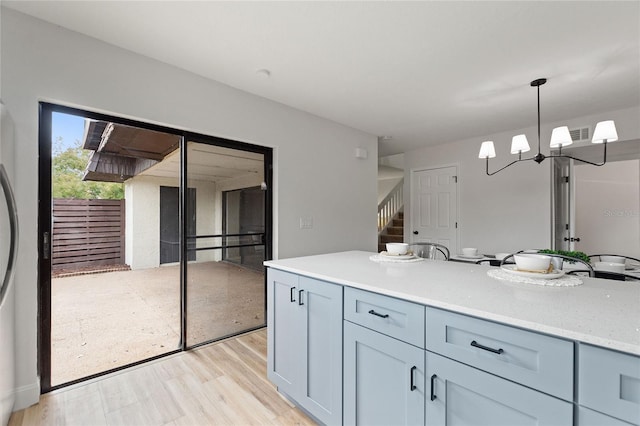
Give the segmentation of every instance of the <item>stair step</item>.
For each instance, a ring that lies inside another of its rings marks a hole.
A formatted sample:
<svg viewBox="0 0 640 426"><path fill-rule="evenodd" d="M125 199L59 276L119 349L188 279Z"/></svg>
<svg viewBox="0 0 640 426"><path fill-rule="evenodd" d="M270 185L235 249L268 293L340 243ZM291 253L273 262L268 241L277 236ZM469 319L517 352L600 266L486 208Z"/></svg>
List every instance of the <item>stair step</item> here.
<svg viewBox="0 0 640 426"><path fill-rule="evenodd" d="M403 242L404 238L403 235L381 235L380 238L380 243L397 242Z"/></svg>
<svg viewBox="0 0 640 426"><path fill-rule="evenodd" d="M389 226L391 227L387 227L386 231L388 235L403 235L404 228L401 226Z"/></svg>
<svg viewBox="0 0 640 426"><path fill-rule="evenodd" d="M393 219L392 224L395 227L402 227L403 225L403 219Z"/></svg>

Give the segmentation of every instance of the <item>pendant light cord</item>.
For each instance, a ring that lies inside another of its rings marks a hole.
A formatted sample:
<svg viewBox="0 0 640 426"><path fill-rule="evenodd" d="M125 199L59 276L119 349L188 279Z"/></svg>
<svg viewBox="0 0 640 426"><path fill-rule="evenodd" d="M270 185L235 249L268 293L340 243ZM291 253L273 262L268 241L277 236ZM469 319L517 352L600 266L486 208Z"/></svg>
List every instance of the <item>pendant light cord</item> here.
<svg viewBox="0 0 640 426"><path fill-rule="evenodd" d="M541 152L541 139L540 128L541 124L540 117L540 85L538 85L537 88L537 108L538 124L537 122L538 128L538 154L542 153Z"/></svg>

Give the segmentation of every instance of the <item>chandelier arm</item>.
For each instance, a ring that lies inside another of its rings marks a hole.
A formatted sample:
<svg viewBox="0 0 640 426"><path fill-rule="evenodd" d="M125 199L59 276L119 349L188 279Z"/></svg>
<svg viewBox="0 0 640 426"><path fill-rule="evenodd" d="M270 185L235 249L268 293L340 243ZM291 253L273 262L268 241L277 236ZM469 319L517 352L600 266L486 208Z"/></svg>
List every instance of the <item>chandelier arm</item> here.
<svg viewBox="0 0 640 426"><path fill-rule="evenodd" d="M602 166L606 164L607 156L607 144L606 140L602 142L604 146L603 149L604 153L603 154L603 160L601 163L597 163L586 160L585 160L568 155L563 154L555 155L550 155L546 157L549 158L567 158L584 163L591 165L598 166Z"/></svg>
<svg viewBox="0 0 640 426"><path fill-rule="evenodd" d="M601 166L605 164L605 162L600 163L596 163L592 162L571 156L567 155L550 155L546 157L549 158L567 158L584 163L591 165L597 166Z"/></svg>
<svg viewBox="0 0 640 426"><path fill-rule="evenodd" d="M499 169L495 171L490 173L489 170L489 158L486 158L486 174L489 176L495 175L497 173L509 167L514 164L519 162L524 161L534 160L534 156L529 158L519 159L515 160Z"/></svg>

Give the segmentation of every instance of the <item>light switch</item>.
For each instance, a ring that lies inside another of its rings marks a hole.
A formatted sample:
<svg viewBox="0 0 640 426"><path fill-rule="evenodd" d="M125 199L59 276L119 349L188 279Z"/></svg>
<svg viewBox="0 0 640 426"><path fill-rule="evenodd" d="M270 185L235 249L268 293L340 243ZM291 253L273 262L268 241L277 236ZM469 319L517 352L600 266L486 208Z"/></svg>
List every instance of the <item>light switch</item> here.
<svg viewBox="0 0 640 426"><path fill-rule="evenodd" d="M308 216L306 217L300 217L300 229L309 229L313 228L313 218L312 216Z"/></svg>

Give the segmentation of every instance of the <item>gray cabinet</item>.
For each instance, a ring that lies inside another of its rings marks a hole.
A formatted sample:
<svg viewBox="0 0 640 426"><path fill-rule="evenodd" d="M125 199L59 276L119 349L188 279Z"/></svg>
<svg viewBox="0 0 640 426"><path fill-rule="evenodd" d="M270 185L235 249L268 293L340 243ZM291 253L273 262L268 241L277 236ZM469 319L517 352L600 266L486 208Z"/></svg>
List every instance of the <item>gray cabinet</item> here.
<svg viewBox="0 0 640 426"><path fill-rule="evenodd" d="M418 304L358 289L345 288L344 295L344 319L421 348L425 348L425 306Z"/></svg>
<svg viewBox="0 0 640 426"><path fill-rule="evenodd" d="M542 334L527 330L376 293L343 286L269 268L267 279L268 364L267 375L280 391L322 423L356 425L515 425L640 426L640 357Z"/></svg>
<svg viewBox="0 0 640 426"><path fill-rule="evenodd" d="M482 425L503 426L522 425L564 425L571 426L573 422L573 404L531 389L427 351L426 362L426 380L428 388L426 406L426 425Z"/></svg>
<svg viewBox="0 0 640 426"><path fill-rule="evenodd" d="M577 425L582 426L630 426L631 424L620 420L610 416L591 410L582 406L579 406L577 412Z"/></svg>
<svg viewBox="0 0 640 426"><path fill-rule="evenodd" d="M579 377L578 398L580 406L586 407L635 425L640 425L640 357L580 343L578 354ZM595 414L591 413L587 418L593 418ZM612 421L604 424L616 424Z"/></svg>
<svg viewBox="0 0 640 426"><path fill-rule="evenodd" d="M431 351L496 375L572 402L574 380L573 374L574 352L573 342L481 319L433 308L427 308L427 349Z"/></svg>
<svg viewBox="0 0 640 426"><path fill-rule="evenodd" d="M280 391L295 401L318 420L326 424L342 424L342 286L337 285L269 268L267 278L267 300L268 344L267 375Z"/></svg>
<svg viewBox="0 0 640 426"><path fill-rule="evenodd" d="M424 389L424 350L409 344L347 321L344 321L344 425L423 425L425 396Z"/></svg>

